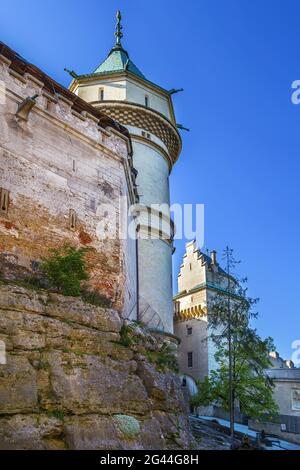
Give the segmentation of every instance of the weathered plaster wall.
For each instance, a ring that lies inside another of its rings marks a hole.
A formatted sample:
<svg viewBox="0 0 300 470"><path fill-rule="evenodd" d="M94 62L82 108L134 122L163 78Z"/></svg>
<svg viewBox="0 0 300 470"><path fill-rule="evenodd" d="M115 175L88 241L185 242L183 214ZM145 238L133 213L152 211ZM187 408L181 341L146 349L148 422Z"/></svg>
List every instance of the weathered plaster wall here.
<svg viewBox="0 0 300 470"><path fill-rule="evenodd" d="M198 250L194 240L186 244L186 252L183 257L183 262L180 268L180 272L178 276L178 292L189 290L201 284L206 281L206 271L204 267L199 259Z"/></svg>
<svg viewBox="0 0 300 470"><path fill-rule="evenodd" d="M191 376L196 380L204 381L205 376L208 376L209 369L208 368L208 353L207 330L207 320L199 319L191 319L186 321L176 322L174 326L174 334L181 339L178 352L178 360L180 372ZM188 352L193 352L193 367L188 367ZM187 334L187 328L192 328L192 335Z"/></svg>
<svg viewBox="0 0 300 470"><path fill-rule="evenodd" d="M140 291L140 315L143 315L142 320L146 323L152 324L153 327L157 326L157 317L161 322L159 328L167 332L173 332L173 318L172 291L172 247L162 240L154 239L139 239L139 269ZM145 315L143 312L149 307Z"/></svg>
<svg viewBox="0 0 300 470"><path fill-rule="evenodd" d="M132 138L133 150L133 164L138 173L136 180L140 203L150 207L153 204L170 204L169 175L171 168L171 152L163 136L159 131L160 127L165 128L161 117L152 111L157 111L175 124L171 99L163 90L153 86L148 82L125 72L108 76L102 74L95 77L74 79L70 87L81 97L91 103L98 109L105 109L108 114L117 118L128 130ZM144 223L144 219L138 217L137 221L140 226L143 239L138 241L138 249L140 308L140 314L147 323L157 328L157 316L164 330L169 332L173 332L172 279L172 241L173 233L168 222L168 234L162 236L157 230L160 221L158 214L153 216L151 223ZM144 114L146 108L152 123L156 123L156 128L149 124ZM99 101L99 88L104 90L104 102ZM124 102L118 112L118 107L114 110L116 101ZM141 105L133 110L125 102ZM145 107L145 96L148 96L148 108ZM147 240L150 230L152 239ZM148 308L147 314L143 313Z"/></svg>
<svg viewBox="0 0 300 470"><path fill-rule="evenodd" d="M151 233L151 240L146 230L141 237L149 239L139 239L139 271L140 287L139 285L141 300L140 305L142 309L145 303L149 305L159 315L165 331L173 332L172 276L172 246L166 241L158 239L158 235ZM145 144L133 141L135 167L138 169L137 183L140 195L140 203L149 206L156 204L165 204L169 205L170 201L169 197L169 175L168 164L162 155L157 151ZM151 227L155 228L160 225L157 215L153 212L151 215ZM152 314L151 312L145 321L151 321Z"/></svg>
<svg viewBox="0 0 300 470"><path fill-rule="evenodd" d="M137 328L134 334L137 342L129 346L120 345L121 320L116 310L107 310L84 303L77 298L67 297L41 290L37 292L10 285L0 284L0 340L5 342L7 364L0 364L0 449L172 449L189 448L191 440L186 407L181 390L179 377L170 372L159 372L147 358L147 353L155 354L167 339L152 336L144 330Z"/></svg>
<svg viewBox="0 0 300 470"><path fill-rule="evenodd" d="M93 80L95 81L89 80L89 82L82 86L75 87L75 93L88 102L100 101L100 89L103 89L104 93L104 99L107 100L127 101L143 105L145 105L145 96L148 96L149 103L149 107L165 115L169 120L171 116L170 110L167 98L162 93L158 93L148 86L147 87L141 83L137 79L123 78L118 79L114 78L112 79L107 77L105 78L100 77L100 78Z"/></svg>
<svg viewBox="0 0 300 470"><path fill-rule="evenodd" d="M21 265L23 273L31 269L33 263L48 253L49 248L56 247L66 242L79 246L88 247L91 276L90 286L110 298L118 309L124 308L125 314L133 308L136 297L136 266L134 242L118 240L116 232L113 239L99 240L96 234L97 224L107 216L107 222L109 227L114 217L119 218L119 196L128 197L128 184L125 173L125 169L128 151L126 141L114 133L100 130L93 116L79 116L71 110L71 104L64 99L58 99L56 104L42 90L42 85L35 81L33 77L16 77L10 73L7 63L0 60L0 79L5 83L6 93L4 104L0 104L0 160L1 166L0 187L9 191L9 204L8 215L0 214L0 258L2 265L2 273L11 277L17 275L16 268ZM19 120L15 115L18 104L25 97L35 94L39 94L36 105L29 116L28 122ZM76 231L69 231L69 209L75 210L77 219ZM103 209L103 205L109 205L109 209Z"/></svg>
<svg viewBox="0 0 300 470"><path fill-rule="evenodd" d="M179 347L178 355L180 370L183 374L191 375L195 379L202 380L218 367L215 358L216 347L210 337L209 324L209 302L214 299L216 294L214 290L208 287L207 283L220 287L224 284L224 276L220 273L217 265L211 265L211 259L205 256L204 263L194 240L186 244L186 249L178 277L178 293L181 294L175 301L175 306L178 311L175 315L174 332L181 340ZM193 367L188 368L188 352L193 352ZM187 327L192 328L192 335L187 335Z"/></svg>
<svg viewBox="0 0 300 470"><path fill-rule="evenodd" d="M274 389L273 396L279 408L281 414L285 415L296 416L300 418L300 410L293 409L292 395L292 391L297 390L300 394L300 380L295 379L291 379L290 381L286 380L282 380L282 381L274 379L274 383L275 387Z"/></svg>
<svg viewBox="0 0 300 470"><path fill-rule="evenodd" d="M151 143L148 145L141 142L137 142L133 141L134 162L135 166L138 171L137 180L138 187L140 188L140 202L147 205L156 204L170 204L169 183L169 170L167 161L165 159L158 151L151 147Z"/></svg>

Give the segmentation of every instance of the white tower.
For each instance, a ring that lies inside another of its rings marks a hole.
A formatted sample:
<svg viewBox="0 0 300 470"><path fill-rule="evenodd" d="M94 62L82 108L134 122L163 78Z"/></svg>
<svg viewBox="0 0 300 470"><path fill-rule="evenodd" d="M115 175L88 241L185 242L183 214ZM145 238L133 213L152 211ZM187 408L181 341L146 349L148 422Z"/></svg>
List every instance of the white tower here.
<svg viewBox="0 0 300 470"><path fill-rule="evenodd" d="M181 139L177 129L171 96L175 90L168 91L148 80L133 63L121 43L122 34L121 15L117 12L116 43L106 58L93 73L78 76L74 73L70 89L79 96L126 127L130 132L133 148L133 164L137 172L137 182L140 204L140 215L138 221L139 238L138 243L139 318L151 327L162 329L167 332L173 332L172 279L173 225L169 217L169 210L165 208L158 208L149 212L150 206L154 204L165 204L169 206L170 201L169 186L169 174L181 151Z"/></svg>

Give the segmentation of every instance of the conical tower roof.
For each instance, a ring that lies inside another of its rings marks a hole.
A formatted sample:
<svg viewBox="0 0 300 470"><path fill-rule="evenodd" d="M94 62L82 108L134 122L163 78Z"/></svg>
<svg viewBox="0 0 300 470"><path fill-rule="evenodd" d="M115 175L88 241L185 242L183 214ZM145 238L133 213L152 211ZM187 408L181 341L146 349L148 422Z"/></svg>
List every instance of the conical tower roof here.
<svg viewBox="0 0 300 470"><path fill-rule="evenodd" d="M115 72L128 71L140 77L145 79L145 77L142 73L131 60L126 50L124 50L121 43L121 39L123 35L122 31L121 20L121 14L119 10L117 13L117 20L115 36L116 38L116 44L109 53L106 59L95 69L93 73L106 73Z"/></svg>

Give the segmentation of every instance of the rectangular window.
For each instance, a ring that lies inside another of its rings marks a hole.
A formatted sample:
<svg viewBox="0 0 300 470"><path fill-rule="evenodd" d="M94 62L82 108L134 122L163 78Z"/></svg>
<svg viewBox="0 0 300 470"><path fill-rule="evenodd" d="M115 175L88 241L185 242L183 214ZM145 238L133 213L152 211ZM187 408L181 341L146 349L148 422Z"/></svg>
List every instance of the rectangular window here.
<svg viewBox="0 0 300 470"><path fill-rule="evenodd" d="M193 352L189 352L187 353L188 363L188 368L192 368L193 366Z"/></svg>
<svg viewBox="0 0 300 470"><path fill-rule="evenodd" d="M8 210L9 200L9 194L8 190L2 189L1 187L0 192L0 213L5 214L7 214Z"/></svg>
<svg viewBox="0 0 300 470"><path fill-rule="evenodd" d="M300 389L292 389L291 394L292 392L292 410L296 411L300 411Z"/></svg>
<svg viewBox="0 0 300 470"><path fill-rule="evenodd" d="M77 230L76 229L76 212L72 209L70 209L69 212L69 229L73 231Z"/></svg>
<svg viewBox="0 0 300 470"><path fill-rule="evenodd" d="M72 164L72 168L73 172L76 172L76 160L73 159Z"/></svg>
<svg viewBox="0 0 300 470"><path fill-rule="evenodd" d="M102 101L104 100L104 90L105 89L101 88L99 90L99 100Z"/></svg>
<svg viewBox="0 0 300 470"><path fill-rule="evenodd" d="M192 335L192 327L188 327L187 330L187 335Z"/></svg>

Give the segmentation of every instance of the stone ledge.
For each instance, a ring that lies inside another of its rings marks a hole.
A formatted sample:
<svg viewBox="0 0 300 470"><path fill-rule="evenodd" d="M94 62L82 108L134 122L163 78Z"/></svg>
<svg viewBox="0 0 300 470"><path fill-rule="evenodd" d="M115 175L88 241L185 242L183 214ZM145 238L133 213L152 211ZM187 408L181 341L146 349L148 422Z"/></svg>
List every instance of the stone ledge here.
<svg viewBox="0 0 300 470"><path fill-rule="evenodd" d="M110 332L119 332L121 327L121 320L118 313L112 309L107 309L89 304L77 297L68 297L58 294L48 292L45 290L34 291L19 286L3 284L0 287L0 310L12 310L24 312L29 312L69 321L100 330Z"/></svg>

